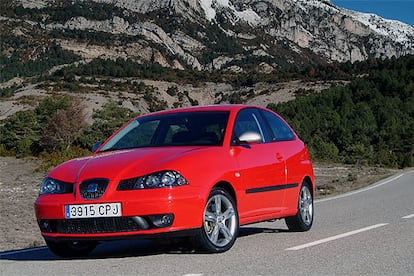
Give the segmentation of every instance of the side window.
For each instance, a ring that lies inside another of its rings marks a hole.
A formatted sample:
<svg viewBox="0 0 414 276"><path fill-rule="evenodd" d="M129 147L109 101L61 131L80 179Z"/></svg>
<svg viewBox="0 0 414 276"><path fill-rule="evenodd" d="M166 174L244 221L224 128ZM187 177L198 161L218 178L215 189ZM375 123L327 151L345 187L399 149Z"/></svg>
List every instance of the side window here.
<svg viewBox="0 0 414 276"><path fill-rule="evenodd" d="M270 112L266 111L262 111L264 116L268 123L272 132L272 140L275 141L285 141L294 140L295 136L294 134L287 124L283 121L277 116Z"/></svg>
<svg viewBox="0 0 414 276"><path fill-rule="evenodd" d="M233 130L233 141L238 137L244 133L249 132L254 132L259 134L262 138L262 142L266 142L268 140L263 125L260 121L260 115L257 111L256 109L242 109L238 114L236 118Z"/></svg>

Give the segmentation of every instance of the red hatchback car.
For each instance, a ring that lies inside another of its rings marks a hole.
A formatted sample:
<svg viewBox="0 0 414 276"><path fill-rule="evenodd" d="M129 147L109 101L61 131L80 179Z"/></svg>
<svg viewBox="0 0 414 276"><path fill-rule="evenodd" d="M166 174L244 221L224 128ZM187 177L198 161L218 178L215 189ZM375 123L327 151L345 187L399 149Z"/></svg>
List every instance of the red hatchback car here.
<svg viewBox="0 0 414 276"><path fill-rule="evenodd" d="M93 155L68 161L58 166L49 173L42 183L39 196L35 203L35 212L41 232L50 250L55 254L66 257L87 255L94 249L98 241L128 238L152 238L188 236L203 250L209 252L223 252L231 248L237 238L240 225L280 218L284 218L290 231L306 231L311 228L313 221L314 178L312 165L305 145L280 116L265 108L240 105L214 105L180 109L158 112L132 119L96 148Z"/></svg>

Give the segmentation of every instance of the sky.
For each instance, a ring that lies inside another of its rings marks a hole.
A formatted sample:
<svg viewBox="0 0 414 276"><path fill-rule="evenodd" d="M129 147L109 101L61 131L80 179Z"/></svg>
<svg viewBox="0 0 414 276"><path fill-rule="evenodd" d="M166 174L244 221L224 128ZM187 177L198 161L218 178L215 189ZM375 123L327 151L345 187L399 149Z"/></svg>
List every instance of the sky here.
<svg viewBox="0 0 414 276"><path fill-rule="evenodd" d="M378 15L386 19L398 20L411 25L414 25L414 0L331 0L331 2L337 6L356 11L367 13L373 13Z"/></svg>

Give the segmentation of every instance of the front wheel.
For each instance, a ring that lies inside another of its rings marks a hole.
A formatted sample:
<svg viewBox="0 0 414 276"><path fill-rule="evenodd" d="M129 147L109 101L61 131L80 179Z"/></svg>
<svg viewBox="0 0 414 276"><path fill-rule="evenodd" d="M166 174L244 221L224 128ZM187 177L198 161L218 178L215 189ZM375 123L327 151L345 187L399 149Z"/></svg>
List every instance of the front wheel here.
<svg viewBox="0 0 414 276"><path fill-rule="evenodd" d="M298 211L296 215L291 217L286 218L285 221L290 231L294 231L299 232L308 231L312 227L314 214L313 194L312 194L310 186L307 182L303 182L299 193L298 204Z"/></svg>
<svg viewBox="0 0 414 276"><path fill-rule="evenodd" d="M97 246L97 242L93 241L61 241L57 242L57 241L46 240L46 243L50 251L57 255L61 257L82 257L87 255Z"/></svg>
<svg viewBox="0 0 414 276"><path fill-rule="evenodd" d="M214 188L210 194L204 209L203 218L203 226L200 230L198 238L199 245L208 252L213 253L220 253L229 250L233 245L237 237L239 228L239 219L236 205L232 196L225 190L221 188Z"/></svg>

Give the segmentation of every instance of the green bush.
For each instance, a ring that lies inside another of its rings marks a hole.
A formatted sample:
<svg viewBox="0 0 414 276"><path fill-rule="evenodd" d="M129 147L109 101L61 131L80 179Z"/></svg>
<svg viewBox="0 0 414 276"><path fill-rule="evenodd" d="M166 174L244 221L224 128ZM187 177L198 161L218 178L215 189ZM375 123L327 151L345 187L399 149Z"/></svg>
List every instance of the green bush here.
<svg viewBox="0 0 414 276"><path fill-rule="evenodd" d="M128 109L123 107L117 103L113 101L109 101L100 110L96 110L93 115L94 123L85 127L82 131L82 135L78 138L79 139L75 142L85 149L90 149L96 142L105 140L114 132L125 123L137 115Z"/></svg>

